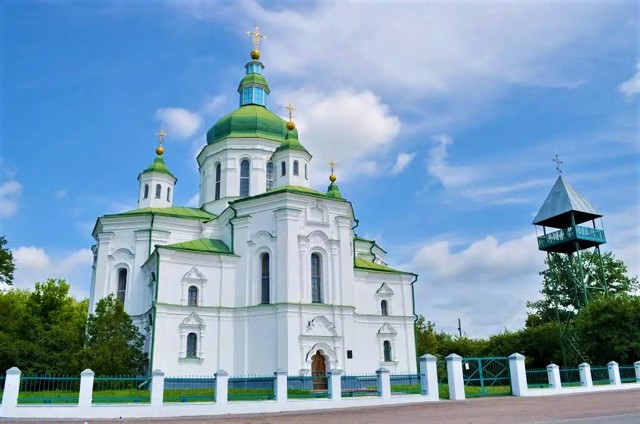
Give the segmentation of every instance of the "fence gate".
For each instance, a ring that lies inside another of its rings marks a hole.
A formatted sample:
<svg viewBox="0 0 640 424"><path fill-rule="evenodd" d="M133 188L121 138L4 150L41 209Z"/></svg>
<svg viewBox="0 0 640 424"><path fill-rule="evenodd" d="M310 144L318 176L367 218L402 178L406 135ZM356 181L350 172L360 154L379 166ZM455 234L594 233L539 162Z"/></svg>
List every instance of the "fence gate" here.
<svg viewBox="0 0 640 424"><path fill-rule="evenodd" d="M463 358L462 363L464 384L466 397L499 396L507 396L512 395L509 362L508 357L482 357L478 358Z"/></svg>

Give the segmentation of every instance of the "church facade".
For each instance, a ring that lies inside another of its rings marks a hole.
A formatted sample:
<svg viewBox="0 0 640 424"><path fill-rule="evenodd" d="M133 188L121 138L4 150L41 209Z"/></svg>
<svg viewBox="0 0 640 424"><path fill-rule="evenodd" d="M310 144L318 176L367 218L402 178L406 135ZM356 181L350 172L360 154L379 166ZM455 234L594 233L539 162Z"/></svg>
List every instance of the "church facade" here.
<svg viewBox="0 0 640 424"><path fill-rule="evenodd" d="M100 299L113 293L145 336L150 369L161 369L168 375L209 375L222 368L232 375L269 374L280 368L292 375L319 373L338 368L348 373L371 373L382 366L394 372L416 372L413 287L418 275L390 268L385 262L386 253L376 242L358 237L354 230L357 225L352 204L342 196L332 171L327 192L312 190L310 180L311 153L301 144L293 120L286 121L266 109L270 88L264 76L257 48L238 87L240 107L217 121L207 133L207 143L197 158L200 174L200 208L174 206L173 199L177 179L165 164L163 146L157 147L155 160L139 175L138 209L99 217L92 235L96 239L90 299L90 314Z"/></svg>

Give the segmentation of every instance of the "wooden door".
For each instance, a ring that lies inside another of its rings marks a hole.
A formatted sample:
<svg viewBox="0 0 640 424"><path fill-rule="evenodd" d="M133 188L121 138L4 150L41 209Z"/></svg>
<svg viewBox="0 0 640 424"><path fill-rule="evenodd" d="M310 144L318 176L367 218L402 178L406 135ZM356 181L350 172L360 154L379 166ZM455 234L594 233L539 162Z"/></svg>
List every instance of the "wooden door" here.
<svg viewBox="0 0 640 424"><path fill-rule="evenodd" d="M318 376L318 378L313 378L313 390L327 390L326 368L326 364L324 356L318 350L312 358L312 377Z"/></svg>

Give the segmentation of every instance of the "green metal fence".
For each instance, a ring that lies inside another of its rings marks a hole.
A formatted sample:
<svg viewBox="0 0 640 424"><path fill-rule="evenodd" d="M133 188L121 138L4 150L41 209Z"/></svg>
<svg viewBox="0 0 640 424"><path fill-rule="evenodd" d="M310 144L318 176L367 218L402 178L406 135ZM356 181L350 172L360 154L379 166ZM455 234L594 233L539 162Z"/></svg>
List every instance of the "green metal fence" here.
<svg viewBox="0 0 640 424"><path fill-rule="evenodd" d="M228 381L228 399L231 401L246 401L271 400L275 399L275 376L251 376L249 377L231 377Z"/></svg>
<svg viewBox="0 0 640 424"><path fill-rule="evenodd" d="M377 375L365 374L351 374L341 376L342 393L342 397L371 396L377 396Z"/></svg>
<svg viewBox="0 0 640 424"><path fill-rule="evenodd" d="M595 367L591 367L591 371L592 383L595 385L599 385L610 384L609 374L607 366L597 366Z"/></svg>
<svg viewBox="0 0 640 424"><path fill-rule="evenodd" d="M527 369L526 372L527 384L528 388L548 388L550 387L547 369Z"/></svg>
<svg viewBox="0 0 640 424"><path fill-rule="evenodd" d="M318 375L314 376L287 376L287 384L288 398L328 398L329 394L328 387L329 383L329 379L327 375Z"/></svg>
<svg viewBox="0 0 640 424"><path fill-rule="evenodd" d="M78 402L80 385L80 376L54 375L42 375L40 376L22 376L20 379L20 385L18 399L19 404L55 403L72 404Z"/></svg>
<svg viewBox="0 0 640 424"><path fill-rule="evenodd" d="M445 361L438 361L437 364L438 385L439 399L449 399L448 373Z"/></svg>
<svg viewBox="0 0 640 424"><path fill-rule="evenodd" d="M164 380L164 387L163 394L164 402L213 402L215 399L215 376L189 376L187 377L166 377Z"/></svg>
<svg viewBox="0 0 640 424"><path fill-rule="evenodd" d="M479 358L463 358L462 363L465 392L465 397L498 396L507 396L512 394L509 361L507 357L483 357Z"/></svg>
<svg viewBox="0 0 640 424"><path fill-rule="evenodd" d="M623 365L619 366L620 374L620 378L622 383L636 383L636 382L640 383L640 380L637 379L635 372L635 367L632 365L628 366Z"/></svg>
<svg viewBox="0 0 640 424"><path fill-rule="evenodd" d="M150 392L151 378L144 376L102 376L94 378L93 391L93 403L150 403Z"/></svg>
<svg viewBox="0 0 640 424"><path fill-rule="evenodd" d="M561 387L581 386L581 382L578 368L560 368L559 373L560 371Z"/></svg>
<svg viewBox="0 0 640 424"><path fill-rule="evenodd" d="M407 374L390 374L391 395L413 394L427 394L426 392L422 393L421 386L421 375L415 374L405 373Z"/></svg>

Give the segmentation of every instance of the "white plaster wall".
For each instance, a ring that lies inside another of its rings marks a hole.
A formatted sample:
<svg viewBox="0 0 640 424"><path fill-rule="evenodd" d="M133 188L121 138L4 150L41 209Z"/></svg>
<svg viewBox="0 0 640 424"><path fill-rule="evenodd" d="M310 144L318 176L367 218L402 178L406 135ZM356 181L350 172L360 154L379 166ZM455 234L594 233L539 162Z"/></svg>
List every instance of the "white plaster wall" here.
<svg viewBox="0 0 640 424"><path fill-rule="evenodd" d="M140 183L139 188L138 208L157 207L162 208L171 207L173 203L174 189L176 179L168 174L155 172L148 173L141 173L138 178ZM161 185L160 198L155 198L156 190L156 185ZM145 185L149 185L149 189L147 198L144 197ZM168 200L167 197L167 189L171 189Z"/></svg>
<svg viewBox="0 0 640 424"><path fill-rule="evenodd" d="M283 151L277 152L272 156L272 160L275 166L275 187L279 187L289 185L308 187L310 187L310 172L311 174L310 163L311 155L303 151L295 150L287 150ZM294 162L298 161L298 175L294 174ZM282 174L282 162L285 162L285 175ZM308 168L305 176L305 166Z"/></svg>

